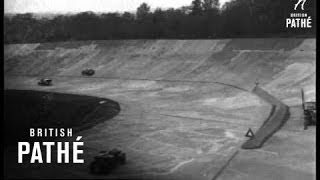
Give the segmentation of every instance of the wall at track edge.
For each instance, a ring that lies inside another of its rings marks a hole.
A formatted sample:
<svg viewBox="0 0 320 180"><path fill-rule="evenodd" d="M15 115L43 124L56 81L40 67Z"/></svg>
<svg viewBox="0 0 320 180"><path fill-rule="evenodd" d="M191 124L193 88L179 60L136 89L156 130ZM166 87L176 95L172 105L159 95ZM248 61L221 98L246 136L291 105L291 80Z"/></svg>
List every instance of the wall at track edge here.
<svg viewBox="0 0 320 180"><path fill-rule="evenodd" d="M283 126L288 119L289 119L290 115L289 107L259 87L257 85L252 91L252 93L256 94L258 96L262 99L271 104L273 107L269 117L265 120L261 127L257 130L254 136L245 142L242 146L243 149L252 149L261 148L266 141Z"/></svg>

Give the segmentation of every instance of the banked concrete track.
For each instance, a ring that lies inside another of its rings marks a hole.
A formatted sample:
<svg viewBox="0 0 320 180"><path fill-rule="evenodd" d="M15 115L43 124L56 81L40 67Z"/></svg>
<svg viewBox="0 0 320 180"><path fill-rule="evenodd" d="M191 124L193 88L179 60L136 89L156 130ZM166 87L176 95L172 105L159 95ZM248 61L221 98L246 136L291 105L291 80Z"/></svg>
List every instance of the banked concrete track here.
<svg viewBox="0 0 320 180"><path fill-rule="evenodd" d="M14 156L10 156L10 150L6 151L5 168L15 170L7 177L54 178L124 178L147 179L211 179L215 177L222 179L259 179L259 173L268 179L263 172L258 170L262 164L266 165L266 170L271 175L269 167L281 166L281 171L274 170L281 179L287 176L294 180L296 173L307 179L314 176L313 131L302 131L300 90L303 86L308 97L315 97L315 39L226 39L224 40L146 40L71 42L61 43L5 45L4 53L5 89L25 89L90 95L112 99L120 103L121 111L116 117L80 133L85 143L85 164L81 165L74 164L62 165L53 164L43 165L17 165ZM239 147L248 140L244 136L249 127L256 132L270 113L272 106L247 90L252 89L257 78L262 88L290 107L291 116L287 123L263 145L261 151L256 150L244 151ZM97 151L110 149L116 147L121 149L128 154L128 164L118 169L108 176L97 177L89 174L87 167ZM53 87L38 87L37 80L42 77L52 77L54 82ZM81 71L86 68L96 69L96 74L91 78L81 77ZM242 168L247 166L259 168L253 172ZM258 165L247 161L253 158L256 160L260 158ZM269 160L274 166L268 166Z"/></svg>

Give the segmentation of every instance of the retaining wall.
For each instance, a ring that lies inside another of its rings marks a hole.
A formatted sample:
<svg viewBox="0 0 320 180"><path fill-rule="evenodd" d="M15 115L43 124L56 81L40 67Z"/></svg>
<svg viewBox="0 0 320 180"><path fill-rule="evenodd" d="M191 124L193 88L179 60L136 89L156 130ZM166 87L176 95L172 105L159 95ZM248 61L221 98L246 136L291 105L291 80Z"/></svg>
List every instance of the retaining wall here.
<svg viewBox="0 0 320 180"><path fill-rule="evenodd" d="M288 120L290 116L289 107L271 95L269 93L258 87L255 87L252 91L253 93L257 95L261 98L269 103L273 106L273 111L271 111L270 115L256 132L254 136L243 144L242 147L244 149L253 149L262 147L263 144L276 132L281 128L284 123Z"/></svg>

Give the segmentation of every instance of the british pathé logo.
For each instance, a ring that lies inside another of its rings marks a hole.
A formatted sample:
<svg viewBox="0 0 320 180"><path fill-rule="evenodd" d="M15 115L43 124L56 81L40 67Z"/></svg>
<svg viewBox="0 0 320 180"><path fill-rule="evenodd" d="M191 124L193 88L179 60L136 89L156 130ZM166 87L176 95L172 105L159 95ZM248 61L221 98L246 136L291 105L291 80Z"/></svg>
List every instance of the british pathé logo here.
<svg viewBox="0 0 320 180"><path fill-rule="evenodd" d="M18 142L18 163L25 163L24 156L29 156L25 159L29 159L29 163L48 163L48 164L52 163L52 157L55 157L54 161L58 163L80 163L84 163L84 159L78 156L84 153L82 149L80 148L84 146L84 142L81 141L82 136L78 136L74 142L57 142L53 141L47 142ZM30 137L40 137L44 138L49 137L72 137L72 128L30 128ZM56 152L54 156L52 152ZM43 155L43 151L46 153ZM70 144L72 145L70 148ZM30 157L31 154L31 159ZM71 162L70 161L71 158Z"/></svg>
<svg viewBox="0 0 320 180"><path fill-rule="evenodd" d="M295 10L297 10L297 8L300 4L301 6L301 10L304 10L304 5L306 1L307 0L297 0L299 1L295 4L294 9Z"/></svg>
<svg viewBox="0 0 320 180"><path fill-rule="evenodd" d="M304 4L305 6L306 0L298 0L294 5L294 12L290 13L290 17L288 18L286 18L286 28L311 28L312 26L312 20L311 16L304 12L297 12L296 11L300 5L301 10L304 11L305 9Z"/></svg>

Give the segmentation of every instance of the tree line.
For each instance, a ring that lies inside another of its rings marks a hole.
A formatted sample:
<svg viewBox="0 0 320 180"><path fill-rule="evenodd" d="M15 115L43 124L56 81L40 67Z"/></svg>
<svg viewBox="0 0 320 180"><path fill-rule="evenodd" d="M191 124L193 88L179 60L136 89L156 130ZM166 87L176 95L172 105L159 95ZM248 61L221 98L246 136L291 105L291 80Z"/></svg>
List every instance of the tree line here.
<svg viewBox="0 0 320 180"><path fill-rule="evenodd" d="M192 39L225 38L260 37L289 37L298 36L315 37L316 28L315 27L316 10L314 0L307 1L305 5L306 9L304 12L312 16L312 29L289 29L285 27L285 20L293 10L294 2L290 0L233 0L226 3L220 8L219 0L193 0L190 5L174 9L174 8L164 9L156 8L153 12L148 4L142 3L137 9L135 13L126 12L122 13L105 13L99 14L92 12L83 12L71 15L58 15L51 18L35 18L32 13L17 14L12 17L4 15L4 43L21 43L44 42L84 40L101 40L124 39Z"/></svg>

